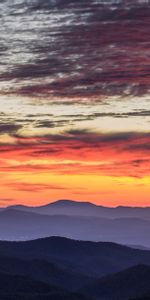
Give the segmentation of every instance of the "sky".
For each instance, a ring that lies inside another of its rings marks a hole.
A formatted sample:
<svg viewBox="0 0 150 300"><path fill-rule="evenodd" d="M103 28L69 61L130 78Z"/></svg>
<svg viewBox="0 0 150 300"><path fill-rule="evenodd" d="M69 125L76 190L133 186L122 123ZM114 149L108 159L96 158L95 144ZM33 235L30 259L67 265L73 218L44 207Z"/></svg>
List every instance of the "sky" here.
<svg viewBox="0 0 150 300"><path fill-rule="evenodd" d="M82 201L90 201L99 205L110 206L126 205L135 206L150 206L150 53L150 1L134 1L68 0L5 0L0 2L0 134L0 206L6 206L20 203L28 205L40 205L60 199L70 199Z"/></svg>

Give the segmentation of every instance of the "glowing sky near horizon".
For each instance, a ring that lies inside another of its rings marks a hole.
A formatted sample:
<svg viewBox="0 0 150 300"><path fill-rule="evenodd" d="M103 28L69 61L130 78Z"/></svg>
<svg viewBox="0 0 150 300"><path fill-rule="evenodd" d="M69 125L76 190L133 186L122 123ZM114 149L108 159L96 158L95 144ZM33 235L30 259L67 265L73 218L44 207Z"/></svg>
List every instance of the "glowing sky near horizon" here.
<svg viewBox="0 0 150 300"><path fill-rule="evenodd" d="M150 205L150 60L150 5L148 1L140 5L138 1L64 0L36 0L32 1L18 0L5 0L0 3L0 35L1 39L0 48L0 168L1 183L0 188L0 206L4 206L19 203L34 205L50 202L59 199L89 200L98 204L114 206L121 205L146 206Z"/></svg>

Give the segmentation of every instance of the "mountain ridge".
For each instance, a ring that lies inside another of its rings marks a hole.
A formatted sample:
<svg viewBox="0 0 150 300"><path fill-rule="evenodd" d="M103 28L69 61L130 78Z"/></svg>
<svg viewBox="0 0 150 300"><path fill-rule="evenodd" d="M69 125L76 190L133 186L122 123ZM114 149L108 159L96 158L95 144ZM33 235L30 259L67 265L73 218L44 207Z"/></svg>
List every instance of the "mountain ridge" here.
<svg viewBox="0 0 150 300"><path fill-rule="evenodd" d="M59 214L63 215L67 215L74 216L72 215L85 216L89 216L100 217L113 218L130 217L134 217L148 219L150 220L150 207L138 207L123 206L109 207L95 204L91 202L85 201L64 200L66 199L62 200L58 200L53 202L38 206L16 205L12 205L8 206L5 208L1 208L0 211L4 211L6 209L15 209L23 211L34 212L40 214L55 215Z"/></svg>
<svg viewBox="0 0 150 300"><path fill-rule="evenodd" d="M39 239L31 241L17 242L0 241L0 256L5 256L18 258L26 260L31 260L36 259L41 260L45 260L50 263L57 264L64 268L69 272L73 270L75 273L79 273L83 276L97 277L101 277L113 273L118 272L122 270L133 266L139 264L143 264L150 265L150 251L146 250L141 250L130 248L129 247L109 242L94 242L78 241L65 238L55 237L51 237L47 238Z"/></svg>
<svg viewBox="0 0 150 300"><path fill-rule="evenodd" d="M150 266L140 264L124 270L120 272L100 278L101 279L97 280L90 285L86 286L83 290L83 294L90 296L91 296L95 299L100 300L106 299L104 300L121 300L134 299L139 297L148 296L150 297L150 290L149 286L150 278Z"/></svg>
<svg viewBox="0 0 150 300"><path fill-rule="evenodd" d="M138 246L150 248L150 238L149 234L150 222L150 218L146 218L141 215L140 217L136 215L120 215L105 214L96 210L96 213L90 214L91 208L86 211L79 208L74 213L74 208L71 207L72 214L68 208L68 206L62 210L58 209L50 210L50 214L47 209L43 212L30 209L28 210L12 208L8 208L0 211L0 240L28 240L51 236L58 236L71 238L77 240L102 241L109 241L127 245L131 245L138 248Z"/></svg>
<svg viewBox="0 0 150 300"><path fill-rule="evenodd" d="M99 204L95 204L94 202L86 201L82 201L67 199L60 199L58 200L39 205L33 206L21 204L13 205L9 205L5 207L0 207L1 209L10 208L38 208L61 205L72 205L79 206L77 205L85 206L89 206L101 208L108 209L143 209L150 209L150 206L128 206L124 205L110 206L106 206Z"/></svg>

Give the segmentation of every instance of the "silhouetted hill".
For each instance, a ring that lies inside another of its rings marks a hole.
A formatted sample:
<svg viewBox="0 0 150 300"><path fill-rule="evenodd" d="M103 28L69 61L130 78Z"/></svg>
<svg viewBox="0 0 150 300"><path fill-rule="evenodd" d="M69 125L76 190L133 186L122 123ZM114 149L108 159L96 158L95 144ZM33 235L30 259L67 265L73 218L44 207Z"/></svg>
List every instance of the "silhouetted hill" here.
<svg viewBox="0 0 150 300"><path fill-rule="evenodd" d="M73 270L69 272L68 273L67 268L63 268L62 266L58 264L50 263L48 261L44 260L25 260L13 257L14 258L10 257L0 256L0 272L12 274L10 275L17 275L26 276L32 278L36 280L42 281L55 286L58 286L66 290L73 291L77 290L92 281L93 279L87 276L84 276L79 273L74 272Z"/></svg>
<svg viewBox="0 0 150 300"><path fill-rule="evenodd" d="M32 279L25 276L17 275L13 275L6 273L1 273L0 271L0 299L3 300L34 300L32 299L41 300L68 300L84 300L88 299L87 297L69 293L57 287L38 281L36 281Z"/></svg>
<svg viewBox="0 0 150 300"><path fill-rule="evenodd" d="M140 297L136 298L135 298L133 299L133 298L129 300L149 300L150 300L150 296L141 296L143 297L138 298Z"/></svg>
<svg viewBox="0 0 150 300"><path fill-rule="evenodd" d="M136 245L140 245L144 247L150 247L150 234L149 236L150 221L136 218L119 218L115 219L86 216L81 216L73 215L75 216L61 215L44 215L10 208L4 210L0 212L0 240L28 240L50 236L60 236L80 240L103 241L109 241L127 245L132 245L136 248ZM55 205L59 205L57 202Z"/></svg>
<svg viewBox="0 0 150 300"><path fill-rule="evenodd" d="M79 207L77 208L85 207L83 208L87 207L92 208L90 207L95 207L96 205L92 203L88 202L77 201L69 200L60 200L53 202L47 205L44 206L48 206L50 205L52 207L66 207L66 205L72 207Z"/></svg>
<svg viewBox="0 0 150 300"><path fill-rule="evenodd" d="M24 242L12 242L0 241L0 299L3 300L28 300L34 299L39 300L89 300L121 300L126 299L126 300L139 298L143 299L150 296L150 251L138 250L112 243L76 241L58 237L47 238Z"/></svg>
<svg viewBox="0 0 150 300"><path fill-rule="evenodd" d="M96 210L97 206L89 202L80 202L69 200L58 200L58 201L50 203L46 205L34 207L30 207L22 205L11 206L7 208L9 208L26 211L38 213L43 214L58 215L56 214L67 215L77 215L81 216L82 215L86 216L90 215L89 216L94 214L94 217L97 213Z"/></svg>
<svg viewBox="0 0 150 300"><path fill-rule="evenodd" d="M148 266L143 265L139 265L123 271L113 275L105 277L95 281L91 286L88 286L84 288L84 293L87 294L95 299L101 300L118 300L129 299L147 296L150 300L150 267Z"/></svg>
<svg viewBox="0 0 150 300"><path fill-rule="evenodd" d="M138 250L112 243L92 242L76 241L64 238L56 237L48 238L25 242L0 242L0 256L6 256L13 257L30 260L35 260L35 259L48 261L48 262L59 265L68 272L73 272L81 274L87 276L101 277L101 276L120 271L126 268L139 264L146 264L150 265L150 251Z"/></svg>
<svg viewBox="0 0 150 300"><path fill-rule="evenodd" d="M32 279L25 276L17 275L13 275L6 273L4 273L0 272L0 296L9 294L13 295L18 294L21 298L21 294L23 294L36 295L41 294L60 293L64 291L54 286L51 286L45 283L38 281L36 281Z"/></svg>
<svg viewBox="0 0 150 300"><path fill-rule="evenodd" d="M114 207L109 207L99 206L89 202L81 202L69 200L59 200L57 201L46 205L35 207L30 207L22 205L12 206L10 208L32 212L43 214L57 215L59 214L64 215L93 216L108 218L119 218L126 217L139 218L150 219L150 207L128 207L120 206L113 208Z"/></svg>

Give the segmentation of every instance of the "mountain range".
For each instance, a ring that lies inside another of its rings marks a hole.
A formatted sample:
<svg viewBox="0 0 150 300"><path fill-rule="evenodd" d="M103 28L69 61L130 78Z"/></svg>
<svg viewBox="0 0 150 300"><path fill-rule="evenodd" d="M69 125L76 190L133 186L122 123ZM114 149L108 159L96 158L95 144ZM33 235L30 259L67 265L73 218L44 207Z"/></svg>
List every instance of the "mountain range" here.
<svg viewBox="0 0 150 300"><path fill-rule="evenodd" d="M143 264L150 265L150 251L135 249L124 246L118 244L107 242L95 242L77 241L65 238L57 237L51 237L49 238L39 239L31 241L21 242L14 242L0 241L0 256L13 257L28 260L45 260L50 263L56 264L60 266L69 272L79 273L85 276L92 277L100 277L112 273L114 273L138 264Z"/></svg>
<svg viewBox="0 0 150 300"><path fill-rule="evenodd" d="M109 241L131 246L138 248L150 248L150 240L149 231L150 225L149 212L149 208L137 208L125 207L109 208L95 205L87 202L83 203L72 201L63 200L39 207L13 206L1 209L0 214L0 239L2 240L21 241L35 239L50 236L60 236L78 240L101 241Z"/></svg>
<svg viewBox="0 0 150 300"><path fill-rule="evenodd" d="M4 300L31 299L41 300L45 299L58 300L111 300L116 300L142 299L150 297L150 251L138 250L112 243L78 241L57 237L41 239L32 241L22 242L10 242L0 241L0 299Z"/></svg>
<svg viewBox="0 0 150 300"><path fill-rule="evenodd" d="M125 270L121 272L101 278L98 280L94 281L91 285L84 288L83 290L83 294L85 294L91 297L96 300L105 300L127 299L140 298L144 298L150 299L150 267L145 265L138 265L131 268Z"/></svg>
<svg viewBox="0 0 150 300"><path fill-rule="evenodd" d="M70 200L59 200L45 205L33 207L29 206L21 205L8 206L7 208L12 208L12 209L42 214L53 215L61 214L62 215L67 215L90 216L99 217L114 218L131 217L149 219L150 221L150 207L128 207L126 206L108 207L98 205L88 202L82 202ZM3 208L0 209L3 210Z"/></svg>
<svg viewBox="0 0 150 300"><path fill-rule="evenodd" d="M53 286L40 281L35 280L29 277L18 275L11 275L7 273L0 273L0 299L3 300L51 300L89 300L89 297L82 295L71 293L59 288L60 287Z"/></svg>

